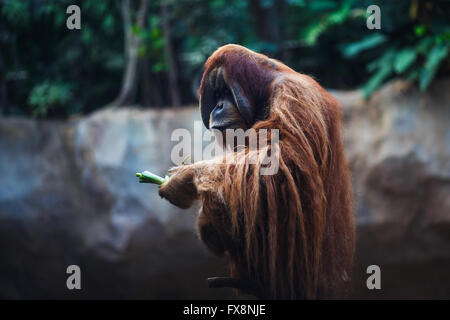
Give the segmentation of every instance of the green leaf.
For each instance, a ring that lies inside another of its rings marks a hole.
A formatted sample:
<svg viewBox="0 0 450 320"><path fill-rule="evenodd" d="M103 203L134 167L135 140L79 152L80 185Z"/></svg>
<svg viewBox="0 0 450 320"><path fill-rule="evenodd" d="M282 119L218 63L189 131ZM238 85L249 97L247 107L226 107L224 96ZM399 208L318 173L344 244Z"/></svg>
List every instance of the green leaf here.
<svg viewBox="0 0 450 320"><path fill-rule="evenodd" d="M419 25L414 27L414 32L416 36L420 37L424 35L426 31L426 27L423 25Z"/></svg>
<svg viewBox="0 0 450 320"><path fill-rule="evenodd" d="M137 24L135 24L133 25L131 30L133 35L139 35L141 31L141 29L139 25Z"/></svg>
<svg viewBox="0 0 450 320"><path fill-rule="evenodd" d="M348 17L350 13L351 3L352 2L347 2L337 11L333 12L329 15L327 19L329 24L338 24L343 23Z"/></svg>
<svg viewBox="0 0 450 320"><path fill-rule="evenodd" d="M434 75L434 71L433 73L430 69L424 68L421 70L420 77L420 82L419 80L420 89L421 91L425 91L432 79Z"/></svg>
<svg viewBox="0 0 450 320"><path fill-rule="evenodd" d="M346 1L339 10L333 12L329 14L324 16L320 21L309 26L306 30L303 37L306 44L311 46L316 44L317 40L321 34L334 25L343 23L347 19L350 14L350 10L352 1ZM321 1L312 2L317 5ZM323 1L323 5L324 3L330 1Z"/></svg>
<svg viewBox="0 0 450 320"><path fill-rule="evenodd" d="M322 22L318 22L318 23L311 25L307 30L304 37L306 44L311 46L315 45L318 38L326 29L326 25Z"/></svg>
<svg viewBox="0 0 450 320"><path fill-rule="evenodd" d="M391 75L392 71L392 65L390 64L385 64L375 73L363 87L363 93L365 98L369 97L374 91L380 87L380 86L384 81L386 79Z"/></svg>
<svg viewBox="0 0 450 320"><path fill-rule="evenodd" d="M147 45L143 44L138 48L138 56L140 57L144 57L146 55L147 51Z"/></svg>
<svg viewBox="0 0 450 320"><path fill-rule="evenodd" d="M109 14L103 19L102 24L102 30L107 33L110 34L112 33L114 26L114 17L110 14Z"/></svg>
<svg viewBox="0 0 450 320"><path fill-rule="evenodd" d="M426 62L425 67L429 68L433 68L438 66L441 61L447 56L448 52L448 46L440 45L435 45L432 49L428 57Z"/></svg>
<svg viewBox="0 0 450 320"><path fill-rule="evenodd" d="M33 87L28 97L28 102L32 109L32 114L35 116L44 116L51 110L65 105L72 99L72 95L70 85L62 83L53 83L48 81L44 81L44 82Z"/></svg>
<svg viewBox="0 0 450 320"><path fill-rule="evenodd" d="M346 45L341 47L341 50L344 56L348 58L352 58L358 54L362 51L374 48L385 42L386 42L387 38L382 34L375 34L368 36L363 39L360 41L349 44Z"/></svg>
<svg viewBox="0 0 450 320"><path fill-rule="evenodd" d="M152 29L150 33L150 37L153 39L158 39L160 37L160 33L159 29L155 28L153 29Z"/></svg>
<svg viewBox="0 0 450 320"><path fill-rule="evenodd" d="M152 67L153 74L154 73L158 73L166 69L165 63L161 62L159 62L155 63Z"/></svg>
<svg viewBox="0 0 450 320"><path fill-rule="evenodd" d="M424 67L422 70L420 81L420 88L423 92L426 89L434 77L439 65L442 61L448 54L448 46L440 44L436 44L432 49L427 57L427 59Z"/></svg>
<svg viewBox="0 0 450 320"><path fill-rule="evenodd" d="M417 57L417 55L416 51L412 48L406 48L397 53L397 54L395 58L393 67L394 67L395 72L399 74L403 72L410 67Z"/></svg>
<svg viewBox="0 0 450 320"><path fill-rule="evenodd" d="M90 45L93 41L94 36L91 28L87 27L83 27L82 29L82 33L81 38L83 43L87 45Z"/></svg>

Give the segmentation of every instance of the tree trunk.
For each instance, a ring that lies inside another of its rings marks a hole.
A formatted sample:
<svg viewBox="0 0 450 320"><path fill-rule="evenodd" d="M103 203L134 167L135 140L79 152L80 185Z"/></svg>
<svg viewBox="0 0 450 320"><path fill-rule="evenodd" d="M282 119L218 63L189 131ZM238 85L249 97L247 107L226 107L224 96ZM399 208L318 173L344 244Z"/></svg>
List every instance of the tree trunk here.
<svg viewBox="0 0 450 320"><path fill-rule="evenodd" d="M130 0L122 0L121 10L123 18L125 37L125 54L126 64L120 94L112 104L117 106L121 106L134 103L136 96L139 79L137 69L138 71L139 58L138 53L141 42L140 35L133 34L132 30L133 24L133 20L131 16L131 10ZM148 0L141 0L137 15L136 23L139 28L140 29L144 28L146 14L148 6Z"/></svg>
<svg viewBox="0 0 450 320"><path fill-rule="evenodd" d="M161 107L163 104L163 99L159 90L159 86L156 79L154 74L150 70L149 58L144 58L140 60L142 64L141 73L142 77L141 88L142 101L144 106L154 106Z"/></svg>
<svg viewBox="0 0 450 320"><path fill-rule="evenodd" d="M255 24L255 29L259 38L263 41L276 46L275 58L281 59L284 58L283 35L285 15L286 13L286 5L284 0L277 0L269 7L263 7L260 0L250 0L250 8Z"/></svg>
<svg viewBox="0 0 450 320"><path fill-rule="evenodd" d="M171 42L171 38L170 19L166 0L161 0L161 10L163 26L163 33L165 40L165 52L166 62L168 66L169 89L170 93L171 102L173 106L180 106L181 104L179 93L178 84L178 73L175 62L173 48Z"/></svg>

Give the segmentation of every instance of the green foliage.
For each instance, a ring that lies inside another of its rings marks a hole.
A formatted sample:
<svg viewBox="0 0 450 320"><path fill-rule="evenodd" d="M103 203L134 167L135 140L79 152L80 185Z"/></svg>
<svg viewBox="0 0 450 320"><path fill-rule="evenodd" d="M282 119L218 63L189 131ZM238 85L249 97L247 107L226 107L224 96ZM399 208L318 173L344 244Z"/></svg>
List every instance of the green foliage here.
<svg viewBox="0 0 450 320"><path fill-rule="evenodd" d="M417 56L417 53L415 49L411 47L407 47L405 48L400 50L397 54L393 63L393 67L395 72L399 74L401 74L407 70L416 60Z"/></svg>
<svg viewBox="0 0 450 320"><path fill-rule="evenodd" d="M432 48L429 54L426 55L426 61L424 65L423 65L421 69L420 88L424 91L428 86L437 71L438 68L443 59L447 57L450 45L441 43L435 43Z"/></svg>
<svg viewBox="0 0 450 320"><path fill-rule="evenodd" d="M164 54L165 41L162 30L161 23L159 16L155 15L150 15L148 19L147 28L141 31L140 35L144 40L143 44L140 49L140 55L147 55L148 57L153 63L151 68L153 73L159 73L167 70L166 62Z"/></svg>
<svg viewBox="0 0 450 320"><path fill-rule="evenodd" d="M421 90L426 90L445 60L449 58L450 38L449 7L445 6L440 7L438 1L432 7L429 2L424 2L422 9L427 10L421 18L430 22L426 24L422 23L417 15L419 1L403 1L404 6L394 7L383 1L383 8L390 8L383 15L382 21L386 20L390 22L388 33L384 33L382 29L366 36L355 42L341 46L341 53L348 58L358 59L363 54L373 54L372 61L367 64L367 69L371 75L367 82L362 86L365 97L369 96L384 83L389 79L395 76L400 76L418 82Z"/></svg>
<svg viewBox="0 0 450 320"><path fill-rule="evenodd" d="M132 33L140 38L139 57L139 82L136 103L142 103L144 94L151 97L159 94L158 104L167 105L171 102L168 83L169 66L166 55L167 45L171 45L183 104L194 103L205 60L217 47L229 43L237 43L282 60L294 69L314 76L326 87L342 89L362 87L364 94L368 96L393 77L403 77L415 82L425 91L435 78L449 73L450 13L450 2L442 0L398 0L283 0L196 0L168 1L168 8L171 39L166 39L162 27L161 0L150 0L144 26L132 25ZM87 113L112 101L119 93L125 65L124 21L121 11L121 1L73 0L0 0L0 82L5 78L9 112L42 117L66 116L78 113ZM65 25L67 17L66 8L72 4L80 5L82 30L68 30ZM373 3L381 7L381 30L366 29L367 7ZM132 18L134 22L140 1L132 1Z"/></svg>
<svg viewBox="0 0 450 320"><path fill-rule="evenodd" d="M110 6L115 2L90 0L79 1L65 0L4 0L0 6L0 59L4 60L7 74L26 74L20 79L7 81L9 109L16 113L37 116L65 116L76 113L89 111L103 105L111 100L110 96L119 90L123 61L123 33L120 13L115 5ZM73 3L81 7L82 30L68 30L66 26L66 8Z"/></svg>
<svg viewBox="0 0 450 320"><path fill-rule="evenodd" d="M347 0L339 7L336 1L319 0L309 3L309 9L312 14L322 13L324 11L332 10L331 12L327 12L323 14L319 21L311 24L306 28L306 32L304 33L303 38L307 45L315 45L320 35L333 26L344 22L350 17L351 11L351 6L354 1L352 0Z"/></svg>
<svg viewBox="0 0 450 320"><path fill-rule="evenodd" d="M179 39L185 39L180 47L180 57L185 69L186 75L191 77L196 75L200 70L203 64L210 54L220 46L229 43L239 43L247 46L257 51L265 49L264 42L258 40L251 19L251 14L248 1L242 0L234 0L230 1L218 0L195 0L191 1L180 1L173 11L174 31ZM273 5L271 1L262 1L261 4L270 6Z"/></svg>
<svg viewBox="0 0 450 320"><path fill-rule="evenodd" d="M29 22L30 18L29 7L29 3L26 1L6 1L2 6L1 12L4 17L11 22L15 26L20 26L21 24L25 24Z"/></svg>
<svg viewBox="0 0 450 320"><path fill-rule="evenodd" d="M368 70L373 74L363 88L364 96L369 96L385 82L390 76L402 76L411 80L418 81L422 92L427 88L436 74L441 64L448 56L450 44L439 41L441 35L428 34L418 38L411 36L410 39L399 39L388 42L383 49L383 53L370 64L368 66Z"/></svg>
<svg viewBox="0 0 450 320"><path fill-rule="evenodd" d="M72 98L70 86L66 84L57 83L53 83L46 81L41 84L37 85L32 89L28 99L28 103L32 108L32 112L33 116L40 117L46 116L48 112L54 110L58 108L63 108Z"/></svg>
<svg viewBox="0 0 450 320"><path fill-rule="evenodd" d="M344 56L348 58L354 58L363 51L366 50L372 49L387 41L387 37L382 34L375 33L375 34L370 35L357 42L341 46L341 50Z"/></svg>

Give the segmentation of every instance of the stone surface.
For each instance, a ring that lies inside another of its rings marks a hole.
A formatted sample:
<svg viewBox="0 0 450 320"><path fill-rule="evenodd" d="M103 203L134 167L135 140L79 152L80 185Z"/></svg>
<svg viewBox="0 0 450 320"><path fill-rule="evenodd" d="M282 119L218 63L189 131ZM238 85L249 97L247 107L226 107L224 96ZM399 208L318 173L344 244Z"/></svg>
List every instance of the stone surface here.
<svg viewBox="0 0 450 320"><path fill-rule="evenodd" d="M375 94L369 101L365 102L358 92L334 93L344 108L346 149L352 172L352 180L355 196L357 231L357 248L354 285L355 289L354 296L364 298L450 298L450 92L450 78L436 83L427 94L420 94L415 87L401 81L391 83ZM366 267L372 264L380 265L382 275L382 291L369 291L366 287Z"/></svg>
<svg viewBox="0 0 450 320"><path fill-rule="evenodd" d="M234 296L229 290L211 290L206 287L205 277L226 274L225 262L206 252L195 233L195 209L183 211L158 198L156 185L138 184L135 172L148 169L163 176L170 165L170 135L173 128L184 127L191 129L193 121L198 118L197 112L190 108L164 111L141 111L136 109L104 110L83 119L68 122L36 121L24 119L1 119L0 124L0 171L2 188L0 192L0 297L9 298L221 298ZM66 287L66 267L72 264L80 265L82 273L82 291L69 291Z"/></svg>
<svg viewBox="0 0 450 320"><path fill-rule="evenodd" d="M157 196L157 186L137 183L135 172L147 169L163 176L171 165L170 154L174 142L170 142L173 128L185 128L193 132L193 122L199 119L198 108L141 111L136 108L102 110L89 116L68 121L39 121L27 119L0 118L0 298L233 298L231 290L206 289L205 277L227 274L225 262L209 254L197 238L195 232L196 208L187 211L178 209ZM343 104L345 126L345 143L352 171L357 223L357 249L352 298L450 298L450 121L449 116L450 80L441 80L424 95L401 81L386 86L368 101L364 101L358 92L332 92ZM366 287L366 267L371 264L380 265L382 273L382 291L369 291ZM72 264L80 265L82 273L82 291L71 291L66 288L66 267Z"/></svg>

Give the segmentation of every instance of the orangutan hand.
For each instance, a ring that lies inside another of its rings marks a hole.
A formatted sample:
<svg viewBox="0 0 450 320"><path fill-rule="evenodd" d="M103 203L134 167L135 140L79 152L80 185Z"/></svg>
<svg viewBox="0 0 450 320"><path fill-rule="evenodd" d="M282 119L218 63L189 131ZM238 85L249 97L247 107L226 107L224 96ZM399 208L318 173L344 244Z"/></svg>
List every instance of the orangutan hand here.
<svg viewBox="0 0 450 320"><path fill-rule="evenodd" d="M181 165L183 166L174 167L169 170L170 177L168 181L162 184L159 189L159 195L163 198L167 199L170 203L183 209L189 208L198 197L197 189L193 181L195 174L195 165Z"/></svg>

